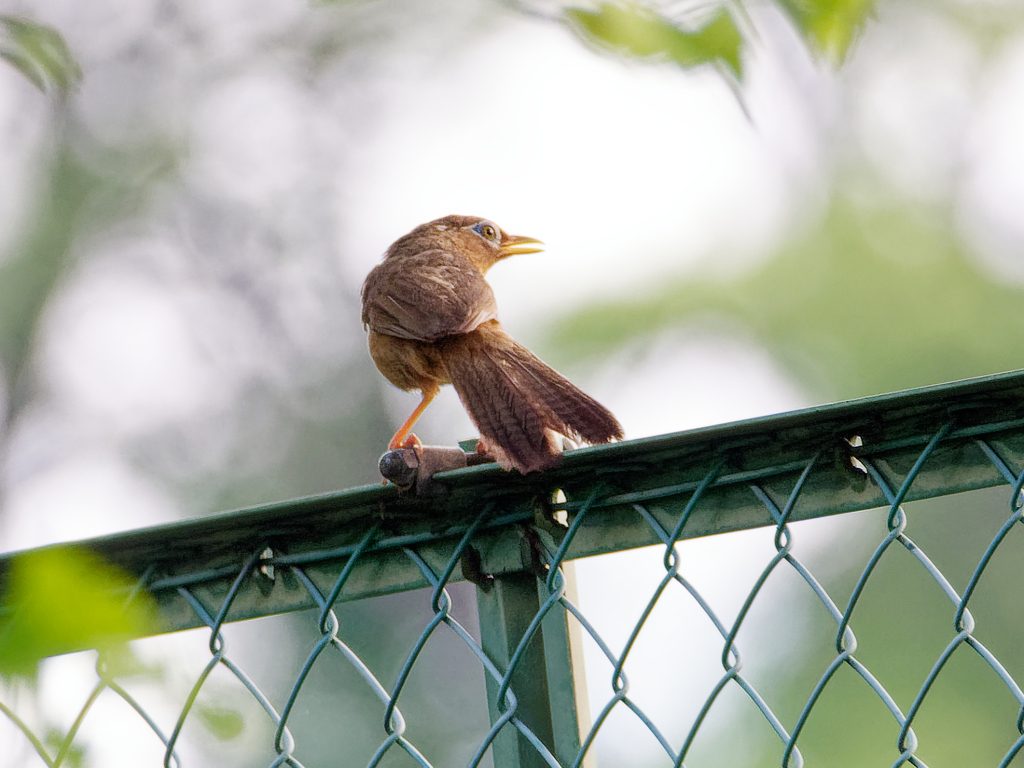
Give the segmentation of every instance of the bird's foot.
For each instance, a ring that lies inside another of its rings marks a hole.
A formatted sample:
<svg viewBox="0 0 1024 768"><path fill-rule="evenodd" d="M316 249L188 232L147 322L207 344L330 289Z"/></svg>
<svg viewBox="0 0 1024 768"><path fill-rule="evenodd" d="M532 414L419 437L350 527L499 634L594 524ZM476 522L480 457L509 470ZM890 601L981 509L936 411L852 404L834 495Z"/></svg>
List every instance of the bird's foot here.
<svg viewBox="0 0 1024 768"><path fill-rule="evenodd" d="M389 481L398 487L400 491L412 491L419 496L437 496L445 494L448 489L444 484L435 482L432 477L437 473L465 467L473 455L464 453L461 448L444 446L418 446L410 445L406 447L390 450L381 457L379 467L385 482Z"/></svg>

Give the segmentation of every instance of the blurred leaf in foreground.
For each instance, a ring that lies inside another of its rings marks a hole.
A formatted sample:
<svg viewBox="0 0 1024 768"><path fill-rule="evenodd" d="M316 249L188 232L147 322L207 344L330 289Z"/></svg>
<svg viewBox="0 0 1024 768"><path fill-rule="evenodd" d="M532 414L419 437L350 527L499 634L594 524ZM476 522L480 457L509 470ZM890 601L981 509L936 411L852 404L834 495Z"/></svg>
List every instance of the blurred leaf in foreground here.
<svg viewBox="0 0 1024 768"><path fill-rule="evenodd" d="M781 5L795 22L808 45L819 54L828 57L833 63L842 64L851 46L863 29L874 10L874 0L780 0Z"/></svg>
<svg viewBox="0 0 1024 768"><path fill-rule="evenodd" d="M209 732L217 738L223 741L234 739L241 735L245 725L244 717L239 711L228 707L198 704L196 708L202 722Z"/></svg>
<svg viewBox="0 0 1024 768"><path fill-rule="evenodd" d="M742 75L741 53L742 37L731 17L726 11L719 11L701 30L690 32L679 28L670 20L640 6L605 3L595 12L573 9L565 11L570 25L581 38L602 48L630 57L671 61L685 68L690 68L704 64L724 63L738 78Z"/></svg>
<svg viewBox="0 0 1024 768"><path fill-rule="evenodd" d="M104 649L153 631L154 607L147 593L139 593L126 605L134 580L89 552L68 546L23 553L14 557L7 575L5 592L0 615L0 675L33 677L40 660L46 657L89 648Z"/></svg>
<svg viewBox="0 0 1024 768"><path fill-rule="evenodd" d="M66 765L70 768L80 768L87 765L87 756L85 748L80 745L73 744L68 746L64 754L64 758L61 765ZM44 744L49 747L53 754L59 754L65 746L66 735L56 728L51 728L47 732L43 740Z"/></svg>
<svg viewBox="0 0 1024 768"><path fill-rule="evenodd" d="M52 27L5 14L0 16L0 57L6 60L44 92L53 89L63 96L71 91L82 79L82 71L72 55L62 35Z"/></svg>

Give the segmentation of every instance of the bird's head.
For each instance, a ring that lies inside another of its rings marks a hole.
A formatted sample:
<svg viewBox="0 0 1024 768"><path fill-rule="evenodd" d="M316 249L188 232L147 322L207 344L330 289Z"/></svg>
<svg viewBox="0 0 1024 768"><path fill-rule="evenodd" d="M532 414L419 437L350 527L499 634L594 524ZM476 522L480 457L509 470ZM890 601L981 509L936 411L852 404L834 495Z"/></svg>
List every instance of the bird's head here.
<svg viewBox="0 0 1024 768"><path fill-rule="evenodd" d="M417 251L435 247L459 252L468 257L481 272L485 273L497 261L513 255L533 253L541 251L542 242L534 238L507 234L494 222L480 217L449 215L421 225L397 241L389 250L388 257L410 251Z"/></svg>

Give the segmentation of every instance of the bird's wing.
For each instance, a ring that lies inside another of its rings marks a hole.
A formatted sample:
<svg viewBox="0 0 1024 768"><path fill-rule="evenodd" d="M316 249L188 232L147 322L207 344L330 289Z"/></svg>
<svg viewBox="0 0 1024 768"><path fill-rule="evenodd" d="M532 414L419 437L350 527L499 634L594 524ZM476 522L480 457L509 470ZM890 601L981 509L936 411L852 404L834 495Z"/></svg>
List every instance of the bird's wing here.
<svg viewBox="0 0 1024 768"><path fill-rule="evenodd" d="M417 341L434 341L449 336L470 332L482 323L497 317L497 308L493 292L481 273L463 256L442 250L428 250L385 260L368 275L362 290L362 322L374 332Z"/></svg>

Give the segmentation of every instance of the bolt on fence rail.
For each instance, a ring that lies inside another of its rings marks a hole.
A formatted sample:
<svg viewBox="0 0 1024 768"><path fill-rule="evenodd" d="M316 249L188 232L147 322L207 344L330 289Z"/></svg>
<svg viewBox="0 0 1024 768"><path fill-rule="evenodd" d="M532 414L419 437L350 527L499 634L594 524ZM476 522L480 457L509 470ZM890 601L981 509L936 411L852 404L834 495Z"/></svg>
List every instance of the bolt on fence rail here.
<svg viewBox="0 0 1024 768"><path fill-rule="evenodd" d="M163 748L165 766L184 765L178 751L184 725L195 716L195 703L214 670L229 670L263 711L273 731L273 754L261 764L303 766L303 743L291 731L297 704L324 654L338 654L383 706L376 749L364 764L439 765L410 735L402 698L431 638L443 627L461 641L485 681L490 727L474 744L467 766L593 766L593 743L614 710L627 708L659 743L664 765L683 766L709 716L727 695L740 694L756 711L778 745L782 766L802 766L801 735L838 677L850 671L884 708L899 734L891 741L891 765L926 765L914 724L956 652L972 652L1015 703L999 766L1009 766L1024 746L1024 695L1018 682L1022 670L1011 671L980 638L970 604L999 548L1016 535L1024 508L1024 370L687 432L570 452L556 470L523 477L486 465L437 475L446 493L430 500L400 495L391 487L366 487L232 512L78 543L135 576L160 605L160 632L206 627L209 659L171 720L159 720L99 664L99 681L70 729L55 745L45 744L6 701L0 710L46 766L66 762L77 732L100 695L120 697L146 724ZM944 646L909 699L900 700L858 655L858 610L882 563L898 550L906 551L952 606L953 617ZM667 734L631 695L626 675L631 653L665 591L682 588L721 637L721 673L681 738ZM797 576L832 620L830 658L801 697L799 712L777 714L774 691L759 688L743 674L737 637L770 577L781 568ZM960 592L909 535L906 503L998 485L1013 489L1005 518L992 532ZM569 565L572 559L659 544L664 573L622 648L612 649L576 603ZM774 550L734 618L725 620L687 579L676 545L683 540L760 526L774 526ZM881 538L862 566L849 596L838 603L793 550L792 522L877 507L888 509ZM272 701L229 654L222 630L226 623L300 610L310 611L317 635L285 697ZM348 643L336 609L342 603L421 588L429 590L430 617L388 685ZM613 669L611 691L593 714L580 690L581 637L596 645ZM478 629L454 618L452 585L465 578L476 584ZM1 587L16 554L0 559Z"/></svg>

